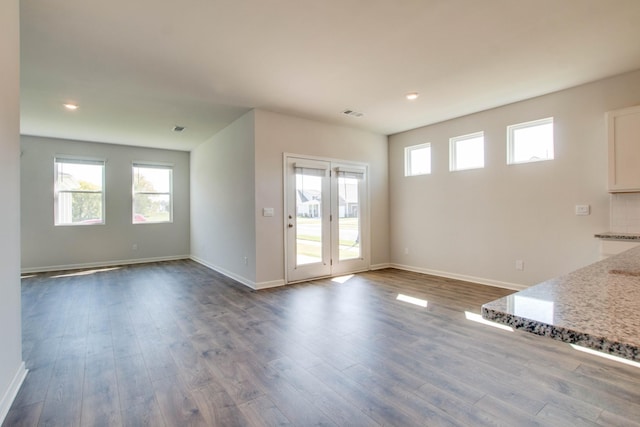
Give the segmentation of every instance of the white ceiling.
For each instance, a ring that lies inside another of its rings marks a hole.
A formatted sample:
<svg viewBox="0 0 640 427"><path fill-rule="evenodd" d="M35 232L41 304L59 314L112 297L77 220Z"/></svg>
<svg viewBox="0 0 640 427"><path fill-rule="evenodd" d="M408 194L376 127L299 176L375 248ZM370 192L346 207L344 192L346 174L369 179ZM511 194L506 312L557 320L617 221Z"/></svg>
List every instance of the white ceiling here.
<svg viewBox="0 0 640 427"><path fill-rule="evenodd" d="M640 68L640 0L134 0L21 0L21 130L24 134L185 150L190 150L254 107L363 129L382 134L391 134L521 100ZM347 117L340 113L347 108L366 113L362 118ZM63 102L76 101L81 107L73 113L63 109ZM403 96L414 90L422 95L415 101L407 101ZM182 134L171 132L174 125L187 126Z"/></svg>

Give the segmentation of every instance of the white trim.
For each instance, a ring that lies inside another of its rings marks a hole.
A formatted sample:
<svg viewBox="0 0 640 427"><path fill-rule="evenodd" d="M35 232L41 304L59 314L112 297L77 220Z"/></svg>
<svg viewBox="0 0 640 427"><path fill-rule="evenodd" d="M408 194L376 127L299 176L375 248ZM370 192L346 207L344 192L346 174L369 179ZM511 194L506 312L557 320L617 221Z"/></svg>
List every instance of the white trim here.
<svg viewBox="0 0 640 427"><path fill-rule="evenodd" d="M255 282L238 275L227 270L223 268L210 263L209 262L192 255L188 258L208 268L217 272L238 282L254 290L260 289L262 288L258 288Z"/></svg>
<svg viewBox="0 0 640 427"><path fill-rule="evenodd" d="M287 283L282 279L277 280L263 282L260 282L255 284L255 290L259 290L278 287L283 286Z"/></svg>
<svg viewBox="0 0 640 427"><path fill-rule="evenodd" d="M381 264L376 264L370 265L369 270L371 271L380 270L393 267L392 266L392 264L388 263L379 263Z"/></svg>
<svg viewBox="0 0 640 427"><path fill-rule="evenodd" d="M132 161L132 167L150 168L167 169L173 169L176 165L173 163L162 162L148 161Z"/></svg>
<svg viewBox="0 0 640 427"><path fill-rule="evenodd" d="M371 244L370 240L371 232L371 186L368 181L370 167L368 163L334 158L283 152L283 168L282 172L283 178L283 228L284 258L285 284L290 284L302 282L328 277L340 276L349 273L345 271L339 271L339 262L333 264L328 275L321 275L292 280L290 276L289 259L292 255L289 240L288 226L289 222L289 189L289 174L291 163L294 166L312 164L319 162L329 163L330 170L336 170L365 172L362 179L366 186L366 190L363 194L366 199L366 217L363 216L361 239L362 257L358 260L363 261L356 270L358 272L370 270ZM330 192L333 193L333 178L330 176ZM335 233L332 224L330 232ZM351 261L346 259L343 263L348 263ZM332 211L331 215L337 214Z"/></svg>
<svg viewBox="0 0 640 427"><path fill-rule="evenodd" d="M351 271L347 271L330 275L316 277L304 279L299 280L285 283L287 285L297 284L316 281L316 280L331 279L348 275L353 275L370 271L370 268L366 268L362 269L358 269Z"/></svg>
<svg viewBox="0 0 640 427"><path fill-rule="evenodd" d="M432 153L431 142L416 145L408 146L404 147L404 177L409 177L427 175L431 174L432 170ZM429 157L428 172L414 173L411 160L411 155L413 151L421 150L424 149L428 149Z"/></svg>
<svg viewBox="0 0 640 427"><path fill-rule="evenodd" d="M315 169L325 171L329 169L329 165L326 164L326 162L315 162L302 159L302 161L296 161L293 165L294 169Z"/></svg>
<svg viewBox="0 0 640 427"><path fill-rule="evenodd" d="M0 402L0 425L2 425L22 385L27 375L28 371L25 367L25 362L22 362L19 367L14 377Z"/></svg>
<svg viewBox="0 0 640 427"><path fill-rule="evenodd" d="M554 117L548 117L542 119L534 120L515 124L507 126L507 165L514 165L521 164L544 161L554 160L555 142ZM548 125L551 124L551 149L547 156L548 157L531 160L517 161L514 159L515 153L515 131L540 126Z"/></svg>
<svg viewBox="0 0 640 427"><path fill-rule="evenodd" d="M54 194L53 205L54 211L53 216L54 222L54 226L67 226L90 225L79 222L72 222L60 222L61 218L59 218L60 214L59 210L60 206L60 193L67 193L71 194L76 193L101 194L101 222L91 225L102 225L106 224L106 159L96 160L89 158L81 158L73 159L55 156L54 159L54 169L53 184ZM101 167L101 183L100 190L59 190L59 180L60 172L58 164L66 164L77 164Z"/></svg>
<svg viewBox="0 0 640 427"><path fill-rule="evenodd" d="M178 256L172 256L147 258L124 260L118 260L98 262L75 264L61 265L37 267L23 268L21 269L21 273L33 273L48 272L66 270L82 269L86 268L107 267L138 264L147 263L188 259L191 257L188 255L180 255Z"/></svg>
<svg viewBox="0 0 640 427"><path fill-rule="evenodd" d="M451 172L468 170L481 169L485 168L486 159L485 146L484 131L480 131L469 134L449 138L449 171ZM458 164L457 157L458 148L457 143L469 140L479 139L482 138L482 164L477 166L460 167Z"/></svg>
<svg viewBox="0 0 640 427"><path fill-rule="evenodd" d="M76 155L54 155L54 163L68 163L81 164L100 165L105 166L107 161L106 158L95 157Z"/></svg>
<svg viewBox="0 0 640 427"><path fill-rule="evenodd" d="M434 270L410 266L399 264L391 263L389 267L407 271L415 272L425 274L471 282L479 284L503 288L518 291L526 289L529 286L507 282L505 282L472 276Z"/></svg>

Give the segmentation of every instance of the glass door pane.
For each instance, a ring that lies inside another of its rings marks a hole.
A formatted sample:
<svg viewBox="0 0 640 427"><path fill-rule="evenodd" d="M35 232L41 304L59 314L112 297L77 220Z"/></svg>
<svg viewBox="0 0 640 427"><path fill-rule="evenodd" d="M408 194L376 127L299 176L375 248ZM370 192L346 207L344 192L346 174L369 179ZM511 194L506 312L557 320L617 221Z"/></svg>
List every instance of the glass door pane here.
<svg viewBox="0 0 640 427"><path fill-rule="evenodd" d="M358 179L349 177L338 176L338 217L339 260L345 260L361 258L360 239L360 233L361 229L360 220L360 207L358 190L359 184Z"/></svg>
<svg viewBox="0 0 640 427"><path fill-rule="evenodd" d="M287 284L310 279L365 270L369 268L367 182L367 166L362 164L289 156L285 156L285 211L284 224L286 235L285 243L286 275Z"/></svg>
<svg viewBox="0 0 640 427"><path fill-rule="evenodd" d="M302 265L322 262L323 258L322 245L323 229L322 214L323 210L322 205L322 184L323 176L319 176L305 173L303 170L296 170L295 194L296 198L296 261L297 265Z"/></svg>

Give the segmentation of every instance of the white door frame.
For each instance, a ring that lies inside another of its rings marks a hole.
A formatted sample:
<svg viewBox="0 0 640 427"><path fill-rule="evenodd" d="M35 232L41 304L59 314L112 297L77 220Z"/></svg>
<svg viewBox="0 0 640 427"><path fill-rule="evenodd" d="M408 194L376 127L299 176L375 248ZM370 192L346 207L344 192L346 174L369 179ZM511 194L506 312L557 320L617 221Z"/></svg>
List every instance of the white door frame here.
<svg viewBox="0 0 640 427"><path fill-rule="evenodd" d="M285 256L285 284L294 283L318 278L352 273L369 270L370 264L370 237L368 168L368 164L323 157L283 153L284 211L283 220ZM314 268L300 267L300 271L294 271L298 268L297 261L296 244L294 238L296 223L291 221L295 219L295 196L292 192L295 176L292 165L297 161L304 165L306 161L309 166L313 166L314 162L321 162L328 163L331 175L329 179L330 186L328 192L331 203L323 203L323 207L329 208L332 221L328 222L330 236L328 240L323 239L323 243L329 243L329 249L328 260L323 256L323 261L328 261L328 265L317 264ZM360 232L359 236L360 258L340 261L339 251L338 230L339 209L336 174L337 170L358 171L363 171L364 174L358 185L359 201L359 218Z"/></svg>

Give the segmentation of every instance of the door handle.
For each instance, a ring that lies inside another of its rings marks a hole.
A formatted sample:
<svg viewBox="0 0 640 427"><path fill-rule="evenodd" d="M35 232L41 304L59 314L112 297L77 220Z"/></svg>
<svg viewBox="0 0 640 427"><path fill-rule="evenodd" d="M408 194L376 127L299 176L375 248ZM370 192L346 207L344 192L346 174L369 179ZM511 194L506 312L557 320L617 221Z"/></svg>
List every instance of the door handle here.
<svg viewBox="0 0 640 427"><path fill-rule="evenodd" d="M289 229L290 228L293 228L293 224L288 224Z"/></svg>

